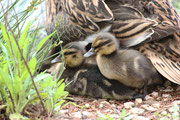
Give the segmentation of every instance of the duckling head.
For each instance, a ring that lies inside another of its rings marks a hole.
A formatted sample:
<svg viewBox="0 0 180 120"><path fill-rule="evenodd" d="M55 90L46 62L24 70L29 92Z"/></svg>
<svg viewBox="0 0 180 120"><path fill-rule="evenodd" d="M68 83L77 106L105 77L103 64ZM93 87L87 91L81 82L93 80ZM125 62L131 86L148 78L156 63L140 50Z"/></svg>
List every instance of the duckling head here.
<svg viewBox="0 0 180 120"><path fill-rule="evenodd" d="M80 48L80 46L71 44L66 45L63 49L63 53L59 53L61 54L59 55L54 59L50 62L53 63L62 62L63 60L63 55L64 57L64 61L66 66L69 67L73 68L76 67L80 66L83 62L84 61L84 57L83 54L85 53L84 49Z"/></svg>
<svg viewBox="0 0 180 120"><path fill-rule="evenodd" d="M115 37L114 35L108 32L102 32L104 33L99 33L95 38L92 43L91 48L91 49L83 56L88 57L95 53L99 55L109 55L113 53L119 49L119 42Z"/></svg>

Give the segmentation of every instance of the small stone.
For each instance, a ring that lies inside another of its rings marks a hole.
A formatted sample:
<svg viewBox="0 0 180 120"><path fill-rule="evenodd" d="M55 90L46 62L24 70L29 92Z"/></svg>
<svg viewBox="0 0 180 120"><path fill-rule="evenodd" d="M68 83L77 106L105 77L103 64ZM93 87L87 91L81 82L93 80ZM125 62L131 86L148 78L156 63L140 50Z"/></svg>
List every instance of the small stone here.
<svg viewBox="0 0 180 120"><path fill-rule="evenodd" d="M142 103L150 105L156 103L157 103L157 101L153 99L154 100L147 100Z"/></svg>
<svg viewBox="0 0 180 120"><path fill-rule="evenodd" d="M167 110L171 113L173 112L173 107L171 107Z"/></svg>
<svg viewBox="0 0 180 120"><path fill-rule="evenodd" d="M81 118L82 114L79 112L75 112L71 114L73 115L72 116L75 118Z"/></svg>
<svg viewBox="0 0 180 120"><path fill-rule="evenodd" d="M145 109L145 110L152 111L157 111L157 109L151 106L147 105L142 105L141 107Z"/></svg>
<svg viewBox="0 0 180 120"><path fill-rule="evenodd" d="M171 86L171 82L170 81L166 81L164 84L165 87Z"/></svg>
<svg viewBox="0 0 180 120"><path fill-rule="evenodd" d="M153 100L154 98L148 95L146 95L145 100Z"/></svg>
<svg viewBox="0 0 180 120"><path fill-rule="evenodd" d="M169 94L162 94L162 97L165 98L170 98L172 96Z"/></svg>
<svg viewBox="0 0 180 120"><path fill-rule="evenodd" d="M115 114L111 114L110 117L114 119L118 119L119 117L119 115Z"/></svg>
<svg viewBox="0 0 180 120"><path fill-rule="evenodd" d="M101 104L100 103L99 108L103 108L104 106L105 105Z"/></svg>
<svg viewBox="0 0 180 120"><path fill-rule="evenodd" d="M124 102L124 107L127 109L132 108L135 104L132 102L126 102L125 104Z"/></svg>
<svg viewBox="0 0 180 120"><path fill-rule="evenodd" d="M85 105L86 108L90 108L90 106L88 103L86 104Z"/></svg>
<svg viewBox="0 0 180 120"><path fill-rule="evenodd" d="M172 103L175 104L180 105L180 100L177 100Z"/></svg>
<svg viewBox="0 0 180 120"><path fill-rule="evenodd" d="M161 114L163 115L167 115L167 111L162 111Z"/></svg>
<svg viewBox="0 0 180 120"><path fill-rule="evenodd" d="M112 100L109 100L109 103L114 103L116 101Z"/></svg>
<svg viewBox="0 0 180 120"><path fill-rule="evenodd" d="M153 106L151 107L158 108L160 107L160 103L155 103L151 105Z"/></svg>
<svg viewBox="0 0 180 120"><path fill-rule="evenodd" d="M142 116L135 116L131 119L134 120L149 120L149 119Z"/></svg>
<svg viewBox="0 0 180 120"><path fill-rule="evenodd" d="M153 92L151 93L152 97L158 97L159 93L158 95L158 92Z"/></svg>
<svg viewBox="0 0 180 120"><path fill-rule="evenodd" d="M166 117L162 117L158 120L170 120Z"/></svg>
<svg viewBox="0 0 180 120"><path fill-rule="evenodd" d="M88 116L90 116L92 113L91 112L83 111L82 114Z"/></svg>
<svg viewBox="0 0 180 120"><path fill-rule="evenodd" d="M144 113L145 110L141 108L132 108L130 111L134 114L140 114Z"/></svg>
<svg viewBox="0 0 180 120"><path fill-rule="evenodd" d="M164 102L168 101L168 98L164 98L163 100Z"/></svg>
<svg viewBox="0 0 180 120"><path fill-rule="evenodd" d="M163 98L160 97L157 97L156 100L159 101Z"/></svg>
<svg viewBox="0 0 180 120"><path fill-rule="evenodd" d="M113 110L109 109L107 109L103 112L108 113L113 113Z"/></svg>
<svg viewBox="0 0 180 120"><path fill-rule="evenodd" d="M60 110L60 113L63 114L67 113L69 111L67 110L62 110L64 109Z"/></svg>
<svg viewBox="0 0 180 120"><path fill-rule="evenodd" d="M142 99L141 98L137 98L136 100L135 98L135 104L137 104L137 105L142 103Z"/></svg>
<svg viewBox="0 0 180 120"><path fill-rule="evenodd" d="M106 102L106 99L98 99L98 102Z"/></svg>
<svg viewBox="0 0 180 120"><path fill-rule="evenodd" d="M115 108L116 108L116 105L114 104L110 105Z"/></svg>

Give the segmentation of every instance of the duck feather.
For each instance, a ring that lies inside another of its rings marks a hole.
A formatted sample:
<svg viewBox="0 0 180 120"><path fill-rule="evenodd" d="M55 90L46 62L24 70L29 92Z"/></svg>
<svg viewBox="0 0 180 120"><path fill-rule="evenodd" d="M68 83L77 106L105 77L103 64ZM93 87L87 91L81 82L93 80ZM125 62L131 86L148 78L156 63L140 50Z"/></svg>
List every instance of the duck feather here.
<svg viewBox="0 0 180 120"><path fill-rule="evenodd" d="M64 9L70 16L71 22L74 24L76 24L83 28L85 30L89 32L98 32L100 29L96 22L108 21L112 21L113 20L113 16L112 12L103 0L65 0L61 3L63 3Z"/></svg>

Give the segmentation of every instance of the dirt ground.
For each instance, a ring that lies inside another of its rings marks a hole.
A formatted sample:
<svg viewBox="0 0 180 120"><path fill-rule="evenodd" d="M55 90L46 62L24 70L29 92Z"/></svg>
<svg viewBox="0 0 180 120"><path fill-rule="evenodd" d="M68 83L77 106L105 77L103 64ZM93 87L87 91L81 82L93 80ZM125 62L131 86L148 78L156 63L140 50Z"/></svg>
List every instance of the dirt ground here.
<svg viewBox="0 0 180 120"><path fill-rule="evenodd" d="M168 82L162 87L160 87L146 96L145 100L139 99L123 101L112 100L100 99L95 99L86 97L78 96L74 96L76 95L70 96L74 100L70 102L72 102L76 103L76 106L72 104L70 104L64 108L59 111L58 111L56 115L50 118L46 118L44 119L63 120L107 120L118 120L122 118L125 118L122 120L180 120L180 116L178 117L180 114L179 110L180 106L180 86L178 86L172 87L170 82ZM82 106L83 108L79 107L77 106Z"/></svg>

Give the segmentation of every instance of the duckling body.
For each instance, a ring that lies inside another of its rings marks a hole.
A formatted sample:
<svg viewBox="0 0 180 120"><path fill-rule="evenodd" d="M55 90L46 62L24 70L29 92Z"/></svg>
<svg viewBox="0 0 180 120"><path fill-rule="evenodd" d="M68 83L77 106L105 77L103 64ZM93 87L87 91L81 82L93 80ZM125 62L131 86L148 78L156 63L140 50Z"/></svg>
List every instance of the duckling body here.
<svg viewBox="0 0 180 120"><path fill-rule="evenodd" d="M84 48L85 44L80 44L80 42L73 42L66 45L63 52L64 54L64 58L66 66L66 68L62 74L61 79L65 78L65 82L69 85L64 89L66 90L73 94L83 95L90 96L96 98L107 98L121 100L127 99L131 99L137 95L139 93L136 93L134 88L131 88L124 85L118 82L119 81L110 80L104 77L99 70L97 66L95 61L95 57L88 58L84 59L83 54L85 53L85 49ZM52 63L56 63L50 70L49 68L49 72L54 73L52 72L56 71L56 77L59 75L61 70L63 66L62 63L58 63L62 60L59 56L52 61ZM75 56L76 54L76 57L72 57ZM73 65L71 64L74 63Z"/></svg>
<svg viewBox="0 0 180 120"><path fill-rule="evenodd" d="M153 83L153 79L158 81L154 81L158 83L159 80L157 79L158 77L157 72L151 63L145 56L141 55L141 53L137 51L132 49L127 49L129 50L119 50L109 55L97 55L97 63L102 74L109 79L112 79L117 80L124 84L125 85L130 87L141 88L147 83L147 85L149 85Z"/></svg>
<svg viewBox="0 0 180 120"><path fill-rule="evenodd" d="M105 32L99 34L92 43L92 48L89 52L92 50L97 54L96 57L97 64L101 72L106 78L116 80L125 85L130 87L137 88L146 88L147 86L148 85L157 84L162 82L158 73L149 60L138 51L137 50L129 49L119 49L119 44L117 39L111 33ZM88 56L89 53L86 53L85 56Z"/></svg>

